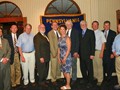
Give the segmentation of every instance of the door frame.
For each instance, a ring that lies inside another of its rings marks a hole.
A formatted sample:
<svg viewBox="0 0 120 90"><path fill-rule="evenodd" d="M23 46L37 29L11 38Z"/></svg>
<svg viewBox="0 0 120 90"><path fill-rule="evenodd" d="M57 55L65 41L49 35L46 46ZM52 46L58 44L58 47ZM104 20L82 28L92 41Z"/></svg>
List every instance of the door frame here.
<svg viewBox="0 0 120 90"><path fill-rule="evenodd" d="M0 18L0 23L6 23L13 22L17 22L22 21L24 26L27 22L27 17L6 17L4 18Z"/></svg>

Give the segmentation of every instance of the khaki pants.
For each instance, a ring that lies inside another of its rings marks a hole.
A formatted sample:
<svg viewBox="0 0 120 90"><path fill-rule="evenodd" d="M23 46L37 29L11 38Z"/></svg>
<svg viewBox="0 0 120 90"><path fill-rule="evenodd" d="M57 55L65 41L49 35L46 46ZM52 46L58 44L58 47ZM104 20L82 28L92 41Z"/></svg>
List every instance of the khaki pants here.
<svg viewBox="0 0 120 90"><path fill-rule="evenodd" d="M103 80L103 62L101 58L99 58L100 52L101 51L95 51L95 56L93 62L94 76L98 81L98 82L102 82Z"/></svg>
<svg viewBox="0 0 120 90"><path fill-rule="evenodd" d="M21 75L20 62L18 53L15 53L14 56L14 62L11 66L11 79L12 87L16 87L15 86L20 84Z"/></svg>
<svg viewBox="0 0 120 90"><path fill-rule="evenodd" d="M31 84L32 83L36 82L35 81L35 75L34 77L35 73L35 52L34 51L30 53L23 53L24 59L25 57L25 62L23 62L21 61L22 68L24 81L24 85L27 85L29 82L28 76L29 76ZM29 74L30 75L28 75L28 74Z"/></svg>
<svg viewBox="0 0 120 90"><path fill-rule="evenodd" d="M118 57L116 57L115 65L116 69L116 72L118 80L119 86L120 84L120 56Z"/></svg>
<svg viewBox="0 0 120 90"><path fill-rule="evenodd" d="M52 58L51 56L51 81L53 82L57 81L55 80L61 78L61 75L60 66L58 62L57 57L56 58Z"/></svg>

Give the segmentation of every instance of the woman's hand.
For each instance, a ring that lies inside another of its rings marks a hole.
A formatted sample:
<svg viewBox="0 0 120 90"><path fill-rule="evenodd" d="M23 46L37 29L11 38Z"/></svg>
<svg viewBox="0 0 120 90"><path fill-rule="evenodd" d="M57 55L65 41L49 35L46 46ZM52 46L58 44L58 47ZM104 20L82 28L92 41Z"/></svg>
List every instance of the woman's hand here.
<svg viewBox="0 0 120 90"><path fill-rule="evenodd" d="M66 64L66 59L63 59L62 62L63 65Z"/></svg>

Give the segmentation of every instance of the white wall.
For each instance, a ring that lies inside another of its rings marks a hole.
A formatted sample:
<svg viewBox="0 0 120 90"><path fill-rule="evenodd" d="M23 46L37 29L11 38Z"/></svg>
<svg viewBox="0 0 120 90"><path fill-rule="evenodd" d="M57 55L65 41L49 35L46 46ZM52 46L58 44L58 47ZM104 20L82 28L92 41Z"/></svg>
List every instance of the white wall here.
<svg viewBox="0 0 120 90"><path fill-rule="evenodd" d="M111 22L111 28L115 30L116 30L116 10L120 9L120 0L74 0L79 6L81 10L81 12L86 14L86 19L88 23L88 27L91 28L91 24L93 20L98 20L100 23L100 29L102 29L103 23L106 20L110 20ZM37 32L37 28L40 23L40 15L44 15L44 12L46 7L51 0L7 0L6 1L10 1L14 3L19 6L22 12L24 17L27 17L27 22L32 24L33 28L33 33L36 33ZM0 0L1 1L5 1L5 0Z"/></svg>

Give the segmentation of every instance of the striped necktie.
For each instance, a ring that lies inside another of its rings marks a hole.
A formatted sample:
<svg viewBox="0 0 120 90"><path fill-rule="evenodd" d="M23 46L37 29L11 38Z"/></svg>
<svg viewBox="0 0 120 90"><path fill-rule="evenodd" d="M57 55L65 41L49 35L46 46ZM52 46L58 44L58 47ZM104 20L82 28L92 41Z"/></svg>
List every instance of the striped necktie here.
<svg viewBox="0 0 120 90"><path fill-rule="evenodd" d="M105 30L105 37L107 40L107 30Z"/></svg>
<svg viewBox="0 0 120 90"><path fill-rule="evenodd" d="M17 53L18 51L18 49L16 45L17 41L14 33L14 52Z"/></svg>

